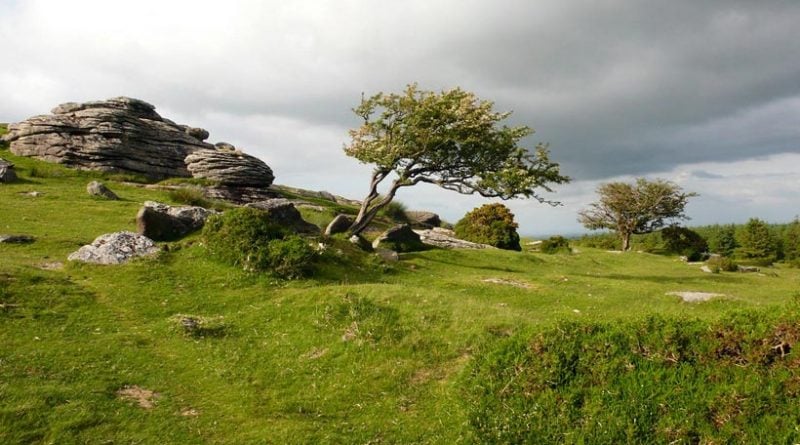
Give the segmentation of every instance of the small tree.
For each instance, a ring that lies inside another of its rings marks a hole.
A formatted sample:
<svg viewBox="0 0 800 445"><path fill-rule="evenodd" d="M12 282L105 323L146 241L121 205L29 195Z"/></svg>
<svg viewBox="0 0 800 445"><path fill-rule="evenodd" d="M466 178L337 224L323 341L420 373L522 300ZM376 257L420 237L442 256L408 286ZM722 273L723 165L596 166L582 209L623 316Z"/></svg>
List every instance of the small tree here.
<svg viewBox="0 0 800 445"><path fill-rule="evenodd" d="M798 263L800 259L800 218L796 218L793 222L788 225L784 233L784 256L786 260L792 263Z"/></svg>
<svg viewBox="0 0 800 445"><path fill-rule="evenodd" d="M494 112L492 102L480 100L473 94L458 88L437 93L421 90L413 83L401 94L380 93L362 101L353 111L365 121L359 128L349 131L352 139L344 152L364 163L375 165L370 181L369 191L350 230L351 234L358 234L365 229L379 211L391 202L399 188L427 183L464 194L479 194L485 197L505 199L526 197L553 204L539 195L537 189L552 191L548 185L566 183L570 179L560 174L558 164L550 161L547 146L541 144L532 152L518 145L521 139L533 133L528 126L512 127L502 124L511 112ZM379 195L378 186L391 175L395 176L385 194Z"/></svg>
<svg viewBox="0 0 800 445"><path fill-rule="evenodd" d="M742 226L737 234L739 246L736 253L742 258L751 259L757 259L774 260L777 252L776 245L776 240L772 234L767 223L757 218L752 218L743 226Z"/></svg>
<svg viewBox="0 0 800 445"><path fill-rule="evenodd" d="M689 198L698 195L694 193L686 193L676 184L659 179L651 181L639 177L634 183L614 182L600 185L597 190L601 199L579 213L579 221L590 230L605 229L615 230L622 241L622 251L630 250L630 239L632 235L650 233L663 227L669 220L688 219L683 212Z"/></svg>
<svg viewBox="0 0 800 445"><path fill-rule="evenodd" d="M709 251L728 257L732 256L738 246L735 235L736 231L736 226L732 224L717 226L711 226L711 232L708 239Z"/></svg>

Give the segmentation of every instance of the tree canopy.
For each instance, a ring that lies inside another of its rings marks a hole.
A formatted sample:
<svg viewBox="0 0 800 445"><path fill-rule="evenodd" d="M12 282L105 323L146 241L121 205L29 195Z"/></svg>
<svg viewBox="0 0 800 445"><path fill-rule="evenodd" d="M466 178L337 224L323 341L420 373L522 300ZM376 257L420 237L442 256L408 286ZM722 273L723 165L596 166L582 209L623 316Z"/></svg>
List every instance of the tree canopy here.
<svg viewBox="0 0 800 445"><path fill-rule="evenodd" d="M679 185L660 179L649 181L644 178L638 178L634 183L616 182L601 184L597 190L600 200L589 205L589 207L579 212L579 221L586 227L592 230L601 229L608 229L616 231L622 239L622 250L630 249L630 235L649 233L662 228L669 220L689 219L683 212L689 198L698 195L694 193L685 193Z"/></svg>
<svg viewBox="0 0 800 445"><path fill-rule="evenodd" d="M550 185L568 182L569 178L560 174L559 165L550 161L548 147L540 143L532 151L520 145L520 140L534 132L527 126L508 126L503 123L512 113L494 111L492 102L481 100L472 93L456 88L438 93L419 89L416 84L411 84L401 93L379 93L363 100L353 111L364 120L359 128L350 131L351 141L345 148L345 153L364 163L375 165L370 182L370 190L350 231L357 234L365 228L379 210L390 202L399 188L427 183L464 194L479 194L485 197L505 199L524 197L555 204L539 195L539 190L552 191ZM378 184L393 175L393 179L387 193L379 195Z"/></svg>

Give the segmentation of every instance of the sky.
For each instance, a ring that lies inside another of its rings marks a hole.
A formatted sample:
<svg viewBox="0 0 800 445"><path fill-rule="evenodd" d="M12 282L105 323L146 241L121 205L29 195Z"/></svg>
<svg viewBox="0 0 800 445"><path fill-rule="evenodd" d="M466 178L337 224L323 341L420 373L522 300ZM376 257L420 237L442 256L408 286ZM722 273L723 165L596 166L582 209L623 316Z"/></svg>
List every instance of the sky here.
<svg viewBox="0 0 800 445"><path fill-rule="evenodd" d="M176 1L0 0L0 121L13 122L48 112L58 104L130 96L152 103L163 117L210 131L209 142L226 141L265 161L276 173L276 183L329 192L357 199L367 193L370 167L346 156L342 149L359 120L352 112L363 94L400 91L411 82L434 92L459 86L495 103L496 110L513 112L509 123L533 127L537 132L523 142L532 149L538 142L550 143L551 157L573 181L544 196L563 203L556 208L530 200L507 200L524 234L574 234L582 231L576 213L596 198L597 184L643 177L672 180L687 190L701 194L688 203L689 224L743 222L754 216L773 222L787 222L800 213L800 1L679 0L664 2L621 0L590 1L540 0L410 0L399 2L358 0L228 1ZM400 190L397 198L410 209L431 210L453 223L474 207L493 201L421 185Z"/></svg>

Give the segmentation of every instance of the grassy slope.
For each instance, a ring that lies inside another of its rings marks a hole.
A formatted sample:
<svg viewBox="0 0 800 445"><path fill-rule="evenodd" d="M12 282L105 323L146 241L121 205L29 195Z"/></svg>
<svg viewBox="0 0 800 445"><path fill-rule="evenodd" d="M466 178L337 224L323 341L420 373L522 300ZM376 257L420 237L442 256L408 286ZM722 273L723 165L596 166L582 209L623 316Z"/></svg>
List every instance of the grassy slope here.
<svg viewBox="0 0 800 445"><path fill-rule="evenodd" d="M154 260L113 267L68 264L63 271L38 270L42 263L65 260L67 254L105 232L134 228L134 214L145 199L168 201L166 193L107 182L124 200L116 202L98 200L85 195L84 185L98 174L76 172L14 156L0 149L0 156L16 162L22 182L0 186L0 233L27 233L39 238L33 245L0 247L0 367L0 443L388 443L453 443L470 439L456 378L478 349L517 330L548 326L564 319L626 319L658 314L716 319L729 310L785 304L798 289L800 271L778 268L776 276L751 274L705 274L674 259L644 254L615 254L590 250L569 257L497 251L459 252L437 250L407 255L389 274L352 268L329 270L314 280L286 283L249 275L206 259L201 246L189 245ZM183 336L173 319L177 313L221 318L225 335L203 338ZM148 411L116 397L117 389L134 384L159 392L156 407ZM731 295L723 301L687 305L663 293L682 290L712 291ZM530 289L481 282L488 277L528 282ZM34 198L23 193L34 190L44 193ZM192 408L200 415L181 415Z"/></svg>

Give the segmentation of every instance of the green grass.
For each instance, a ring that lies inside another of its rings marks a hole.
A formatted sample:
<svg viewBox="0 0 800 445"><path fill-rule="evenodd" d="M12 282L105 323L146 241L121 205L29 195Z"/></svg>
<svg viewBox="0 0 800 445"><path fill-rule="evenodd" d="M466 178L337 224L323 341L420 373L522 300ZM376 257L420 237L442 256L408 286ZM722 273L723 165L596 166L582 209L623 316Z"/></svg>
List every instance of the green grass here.
<svg viewBox="0 0 800 445"><path fill-rule="evenodd" d="M433 250L401 256L401 262L386 267L337 237L325 252L332 257L308 280L286 281L245 272L212 260L194 234L155 259L108 267L67 263L63 270L41 270L43 264L58 261L102 233L135 229L135 215L143 200L171 201L168 193L107 179L107 185L123 199L116 201L99 200L84 193L87 181L105 176L21 158L0 149L0 156L17 164L21 182L0 186L0 233L25 233L38 238L30 245L0 245L0 443L466 443L480 441L480 432L473 426L474 408L466 394L473 368L507 341L550 330L560 323L637 322L654 315L714 324L740 309L782 313L800 287L800 269L774 268L767 274L705 273L674 258L641 253L616 254L585 248L573 255L545 255L527 252ZM125 385L136 385L160 393L151 410L116 396ZM716 301L688 304L664 293L684 290L716 292L728 295ZM213 322L215 335L189 335L179 326L181 314ZM29 175L32 168L50 173L45 177ZM25 194L33 190L43 193L37 198ZM497 285L484 279L506 280Z"/></svg>

